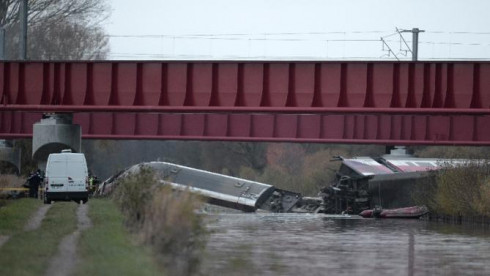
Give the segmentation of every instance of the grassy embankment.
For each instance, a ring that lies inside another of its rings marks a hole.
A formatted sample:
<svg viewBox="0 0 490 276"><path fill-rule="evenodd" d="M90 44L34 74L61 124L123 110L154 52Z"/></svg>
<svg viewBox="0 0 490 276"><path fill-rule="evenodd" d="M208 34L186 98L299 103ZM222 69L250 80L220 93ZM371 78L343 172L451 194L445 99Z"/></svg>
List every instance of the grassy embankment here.
<svg viewBox="0 0 490 276"><path fill-rule="evenodd" d="M123 227L123 216L112 201L108 199L91 199L89 202L89 217L91 218L93 226L83 232L79 241L79 255L82 261L77 267L75 275L160 275L162 274L151 256L149 249L135 245L130 236L128 231Z"/></svg>
<svg viewBox="0 0 490 276"><path fill-rule="evenodd" d="M158 182L154 171L143 167L140 173L128 176L119 182L111 198L90 199L89 215L92 220L93 227L83 232L79 245L79 250L83 263L78 267L76 275L160 275L164 273L170 275L194 275L198 270L206 240L207 232L201 217L194 212L202 203L197 197L186 192L174 192L168 187L164 187Z"/></svg>
<svg viewBox="0 0 490 276"><path fill-rule="evenodd" d="M476 222L481 221L485 217L490 217L490 162L476 161L462 164L456 166L446 165L444 169L434 172L433 178L425 182L420 184L413 194L413 198L417 204L425 204L433 214L448 216L458 217L460 223L461 219Z"/></svg>
<svg viewBox="0 0 490 276"><path fill-rule="evenodd" d="M113 199L90 199L89 204L89 213L93 226L83 231L78 244L79 261L74 275L162 275L162 271L169 275L190 275L197 272L206 240L207 232L201 217L194 212L201 201L187 192L174 193L169 187L162 187L156 180L154 173L144 169L142 173L128 177L119 184ZM0 209L0 232L11 236L10 240L0 248L0 275L41 275L46 269L50 259L56 254L58 245L63 237L75 231L77 222L76 215L76 204L72 202L56 202L48 212L39 229L27 232L23 232L23 227L34 210L42 204L39 200L24 199L12 202Z"/></svg>
<svg viewBox="0 0 490 276"><path fill-rule="evenodd" d="M0 235L5 235L9 236L21 232L24 226L30 217L37 208L42 204L39 200L25 198L25 199L5 201L6 206L0 207Z"/></svg>
<svg viewBox="0 0 490 276"><path fill-rule="evenodd" d="M14 214L20 214L23 219L11 219L2 226L6 232L10 232L11 236L10 240L0 248L0 275L39 275L43 274L52 256L56 254L58 245L62 238L76 229L76 204L70 203L57 203L49 210L39 229L25 232L22 230L28 217L32 214L33 207L37 207L42 204L40 201L31 199L21 199L5 207L7 213ZM3 222L5 213L0 215Z"/></svg>
<svg viewBox="0 0 490 276"><path fill-rule="evenodd" d="M42 201L31 199L10 200L8 205L0 209L0 234L11 236L10 240L0 248L0 275L42 275L47 268L50 259L56 254L58 245L63 237L75 231L77 222L76 215L76 204L72 202L56 202L48 212L39 229L24 233L23 228L29 218L42 203ZM151 255L150 250L137 245L133 242L130 233L123 227L123 216L110 199L94 199L89 201L89 215L94 226L82 232L78 247L80 261L77 266L75 275L161 275L158 268Z"/></svg>

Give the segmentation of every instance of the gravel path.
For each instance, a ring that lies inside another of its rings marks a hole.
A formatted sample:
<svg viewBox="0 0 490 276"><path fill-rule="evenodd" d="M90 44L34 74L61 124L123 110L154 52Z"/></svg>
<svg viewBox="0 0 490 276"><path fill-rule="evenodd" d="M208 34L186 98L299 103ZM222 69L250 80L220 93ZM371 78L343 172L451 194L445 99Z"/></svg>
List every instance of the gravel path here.
<svg viewBox="0 0 490 276"><path fill-rule="evenodd" d="M76 250L79 237L82 231L92 226L91 220L88 216L88 205L84 204L80 204L77 210L77 214L78 226L77 230L70 234L64 237L58 247L58 253L51 261L47 271L46 271L45 275L54 276L70 275L75 267L77 263L78 259Z"/></svg>
<svg viewBox="0 0 490 276"><path fill-rule="evenodd" d="M33 214L27 223L24 227L24 231L31 231L36 229L40 227L41 224L43 219L44 219L46 214L51 207L51 204L47 205L44 205L38 209L36 213Z"/></svg>

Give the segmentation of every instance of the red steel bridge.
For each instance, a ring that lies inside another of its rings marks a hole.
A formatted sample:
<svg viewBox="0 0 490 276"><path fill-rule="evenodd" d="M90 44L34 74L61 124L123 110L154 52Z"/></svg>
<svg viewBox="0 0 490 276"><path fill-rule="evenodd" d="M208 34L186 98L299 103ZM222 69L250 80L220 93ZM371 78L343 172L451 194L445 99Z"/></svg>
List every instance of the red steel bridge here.
<svg viewBox="0 0 490 276"><path fill-rule="evenodd" d="M32 124L40 120L43 112L74 113L74 122L82 126L82 138L105 139L181 139L204 140L319 142L336 143L369 143L407 145L414 144L490 145L490 62L348 62L184 61L84 61L80 62L0 62L0 139L32 137Z"/></svg>

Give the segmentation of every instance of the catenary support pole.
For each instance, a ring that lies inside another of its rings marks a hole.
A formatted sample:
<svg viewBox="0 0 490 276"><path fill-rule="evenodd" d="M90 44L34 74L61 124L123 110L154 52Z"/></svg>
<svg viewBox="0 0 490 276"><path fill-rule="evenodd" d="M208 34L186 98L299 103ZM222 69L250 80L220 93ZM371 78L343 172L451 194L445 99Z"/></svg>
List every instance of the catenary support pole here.
<svg viewBox="0 0 490 276"><path fill-rule="evenodd" d="M22 60L26 60L27 58L27 31L28 25L27 27L28 11L28 0L19 0L20 2L19 14L20 28L19 58Z"/></svg>
<svg viewBox="0 0 490 276"><path fill-rule="evenodd" d="M413 28L412 31L412 37L413 35L412 44L412 52L413 50L412 57L412 61L417 61L418 59L418 42L419 34L420 32L424 32L424 30L420 30L417 28Z"/></svg>
<svg viewBox="0 0 490 276"><path fill-rule="evenodd" d="M5 29L2 27L0 27L0 60L5 60Z"/></svg>
<svg viewBox="0 0 490 276"><path fill-rule="evenodd" d="M424 32L425 32L425 30L421 30L418 28L413 28L410 30L406 30L400 31L404 33L407 32L411 32L412 34L412 50L411 48L412 56L412 61L418 61L418 44L419 33Z"/></svg>

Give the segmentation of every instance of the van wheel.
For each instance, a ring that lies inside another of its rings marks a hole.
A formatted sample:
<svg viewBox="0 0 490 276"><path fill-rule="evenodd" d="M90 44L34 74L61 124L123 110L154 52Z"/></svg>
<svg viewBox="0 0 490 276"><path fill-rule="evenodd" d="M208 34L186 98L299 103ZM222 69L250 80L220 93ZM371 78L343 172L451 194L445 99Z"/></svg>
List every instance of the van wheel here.
<svg viewBox="0 0 490 276"><path fill-rule="evenodd" d="M50 199L45 196L44 199L44 204L50 204L51 203Z"/></svg>
<svg viewBox="0 0 490 276"><path fill-rule="evenodd" d="M85 204L88 202L88 201L88 197L82 200L84 205Z"/></svg>

